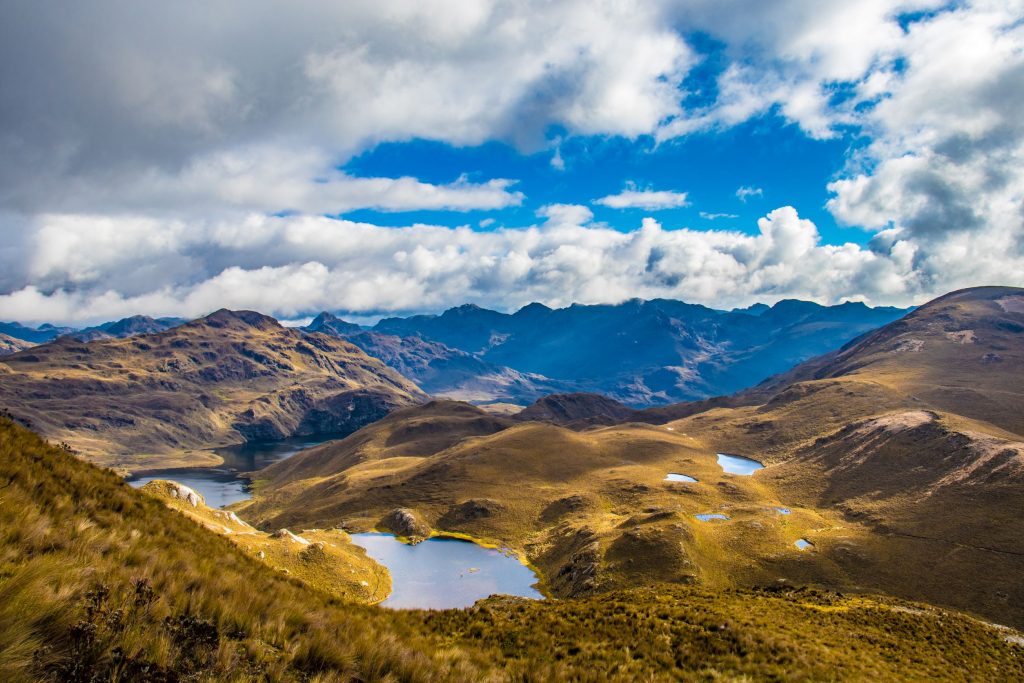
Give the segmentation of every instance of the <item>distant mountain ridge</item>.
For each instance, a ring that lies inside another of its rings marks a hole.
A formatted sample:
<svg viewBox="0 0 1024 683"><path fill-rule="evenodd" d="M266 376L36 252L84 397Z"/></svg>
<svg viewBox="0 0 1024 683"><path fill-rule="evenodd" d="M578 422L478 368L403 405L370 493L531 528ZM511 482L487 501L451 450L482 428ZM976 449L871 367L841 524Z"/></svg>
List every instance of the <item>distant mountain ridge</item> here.
<svg viewBox="0 0 1024 683"><path fill-rule="evenodd" d="M726 312L680 301L635 299L616 305L575 305L556 310L535 302L510 315L467 304L439 314L382 319L372 331L404 338L416 337L468 353L485 362L545 378L563 393L598 392L635 407L701 399L731 393L753 385L810 358L832 350L862 334L900 318L910 310L888 307L870 308L859 302L826 307L812 302L783 300L770 307L758 306Z"/></svg>
<svg viewBox="0 0 1024 683"><path fill-rule="evenodd" d="M185 323L187 320L182 318L166 317L156 319L143 315L135 315L129 317L81 329L44 324L34 328L15 322L0 322L0 333L16 339L36 344L45 343L61 337L70 337L80 341L90 341L98 339L124 338L141 334L147 334L164 331Z"/></svg>
<svg viewBox="0 0 1024 683"><path fill-rule="evenodd" d="M632 300L612 305L574 305L557 310L534 302L509 315L468 303L436 315L384 318L368 329L325 311L300 330L306 333L321 333L348 341L410 379L431 395L476 403L503 402L526 405L550 394L599 393L637 409L730 394L754 385L815 356L832 351L860 335L902 317L910 309L870 308L859 302L826 307L807 301L783 300L770 307L763 304L728 311L672 300ZM44 325L34 329L15 323L0 324L0 333L37 344L63 335L81 341L127 337L164 331L182 324L183 320L138 315L80 330Z"/></svg>

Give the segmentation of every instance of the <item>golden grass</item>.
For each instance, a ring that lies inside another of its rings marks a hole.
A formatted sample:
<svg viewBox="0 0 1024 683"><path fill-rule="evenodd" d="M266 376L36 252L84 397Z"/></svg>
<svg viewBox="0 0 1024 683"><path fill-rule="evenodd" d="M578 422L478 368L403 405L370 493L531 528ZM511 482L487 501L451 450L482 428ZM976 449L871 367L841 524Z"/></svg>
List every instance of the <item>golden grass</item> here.
<svg viewBox="0 0 1024 683"><path fill-rule="evenodd" d="M495 598L467 611L397 612L342 602L266 567L226 539L141 492L6 421L0 419L0 681L99 680L333 681L762 680L965 679L964 672L996 680L1024 677L1019 647L1006 643L1006 633L963 616L881 598L847 598L815 591L713 591L684 586L658 586L580 600L540 602ZM849 609L825 612L815 608L834 605Z"/></svg>

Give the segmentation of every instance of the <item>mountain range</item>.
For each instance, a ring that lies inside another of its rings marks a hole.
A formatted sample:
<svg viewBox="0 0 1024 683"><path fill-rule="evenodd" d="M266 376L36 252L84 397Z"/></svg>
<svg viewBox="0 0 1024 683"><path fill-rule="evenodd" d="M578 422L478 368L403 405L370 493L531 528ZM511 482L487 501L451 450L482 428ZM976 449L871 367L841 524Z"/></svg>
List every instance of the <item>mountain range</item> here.
<svg viewBox="0 0 1024 683"><path fill-rule="evenodd" d="M783 300L771 307L760 305L728 312L671 300L632 300L616 305L575 305L558 310L534 303L508 315L469 304L437 314L382 319L368 332L324 312L307 328L345 338L417 382L432 395L481 403L504 401L523 404L554 392L598 392L635 407L693 400L731 393L755 384L798 363L831 350L862 334L904 316L909 309L871 308L857 302L828 307L805 301Z"/></svg>

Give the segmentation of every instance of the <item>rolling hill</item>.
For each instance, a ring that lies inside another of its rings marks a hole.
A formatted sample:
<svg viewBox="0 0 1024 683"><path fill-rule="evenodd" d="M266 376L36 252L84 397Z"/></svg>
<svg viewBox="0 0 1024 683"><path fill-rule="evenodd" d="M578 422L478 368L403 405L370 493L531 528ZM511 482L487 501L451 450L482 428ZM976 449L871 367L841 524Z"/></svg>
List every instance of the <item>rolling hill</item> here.
<svg viewBox="0 0 1024 683"><path fill-rule="evenodd" d="M769 590L714 591L688 586L661 585L606 593L587 599L535 602L495 597L466 610L391 611L342 601L262 563L229 540L104 471L49 445L19 426L0 418L0 676L5 681L125 680L440 681L593 680L598 670L602 680L917 680L1020 679L1024 674L1017 633L992 627L962 614L878 596L853 596L776 586Z"/></svg>
<svg viewBox="0 0 1024 683"><path fill-rule="evenodd" d="M910 315L745 392L723 399L634 412L595 396L550 397L511 420L493 418L462 404L438 403L397 412L342 441L325 444L261 472L265 484L244 512L256 521L268 525L343 524L356 530L381 526L389 510L405 507L434 529L461 532L514 547L540 569L555 595L585 595L626 586L663 581L718 587L762 585L780 580L846 591L879 590L974 611L1000 622L1024 625L1024 594L1016 577L1024 573L1024 439L1019 430L1024 398L1020 361L1024 350L1024 291L1011 288L980 288L950 294L919 308ZM719 452L749 455L768 465L751 478L724 473L715 460ZM692 484L663 481L670 471L696 478ZM703 522L695 514L725 514L729 519ZM803 552L793 545L798 538L812 542Z"/></svg>
<svg viewBox="0 0 1024 683"><path fill-rule="evenodd" d="M8 370L0 383L0 401L12 414L50 438L64 441L101 464L136 471L170 466L215 464L219 458L202 449L246 441L283 438L295 434L346 434L394 410L426 399L415 385L350 344L325 335L307 334L282 327L275 319L252 312L224 310L161 333L83 343L67 337L3 359Z"/></svg>

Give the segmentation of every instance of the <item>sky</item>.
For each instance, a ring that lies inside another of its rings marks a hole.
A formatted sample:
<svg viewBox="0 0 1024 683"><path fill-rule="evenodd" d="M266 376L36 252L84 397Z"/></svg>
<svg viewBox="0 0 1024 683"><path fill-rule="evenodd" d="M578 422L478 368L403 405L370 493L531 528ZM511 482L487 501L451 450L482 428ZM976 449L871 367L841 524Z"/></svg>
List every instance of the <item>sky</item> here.
<svg viewBox="0 0 1024 683"><path fill-rule="evenodd" d="M136 314L194 317L222 307L253 309L290 320L328 309L362 321L388 314L436 312L468 302L509 312L535 300L553 306L665 297L724 308L797 297L827 304L913 305L961 287L989 284L1024 286L1024 0L957 2L869 0L488 1L183 0L173 3L103 0L79 2L0 2L0 319L82 325Z"/></svg>

